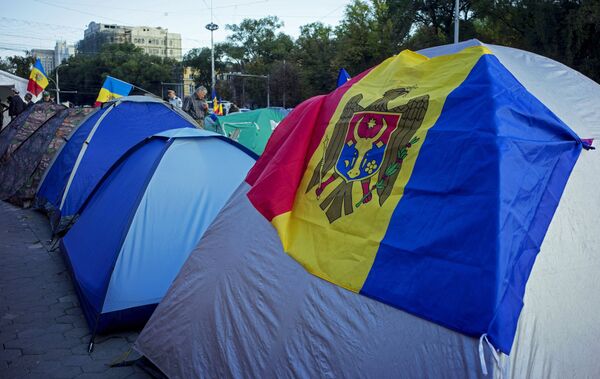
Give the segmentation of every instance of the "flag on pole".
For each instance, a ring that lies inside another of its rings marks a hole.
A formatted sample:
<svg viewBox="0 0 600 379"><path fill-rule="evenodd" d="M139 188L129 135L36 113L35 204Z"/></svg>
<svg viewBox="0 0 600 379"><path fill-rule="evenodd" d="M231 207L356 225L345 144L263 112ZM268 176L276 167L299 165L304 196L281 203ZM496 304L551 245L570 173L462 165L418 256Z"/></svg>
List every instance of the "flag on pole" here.
<svg viewBox="0 0 600 379"><path fill-rule="evenodd" d="M217 115L223 115L222 108L222 106L220 106L216 92L216 91L213 87L212 92L213 108L213 113Z"/></svg>
<svg viewBox="0 0 600 379"><path fill-rule="evenodd" d="M37 58L32 68L29 78L28 86L26 90L36 96L40 94L47 86L49 82L47 76L39 58Z"/></svg>
<svg viewBox="0 0 600 379"><path fill-rule="evenodd" d="M350 75L348 73L344 68L341 68L339 71L337 82L337 87L339 87L341 86L351 79Z"/></svg>
<svg viewBox="0 0 600 379"><path fill-rule="evenodd" d="M109 76L107 76L96 100L94 106L100 106L101 104L117 98L129 95L134 85Z"/></svg>

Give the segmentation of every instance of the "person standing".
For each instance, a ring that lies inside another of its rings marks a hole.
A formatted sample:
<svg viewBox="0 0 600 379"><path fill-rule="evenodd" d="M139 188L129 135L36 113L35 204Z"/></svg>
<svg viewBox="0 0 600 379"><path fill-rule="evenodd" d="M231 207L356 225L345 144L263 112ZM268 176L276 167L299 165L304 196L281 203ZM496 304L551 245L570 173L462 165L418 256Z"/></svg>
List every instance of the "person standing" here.
<svg viewBox="0 0 600 379"><path fill-rule="evenodd" d="M176 94L174 90L170 89L167 91L167 95L169 103L174 106L180 108L182 108L182 101Z"/></svg>
<svg viewBox="0 0 600 379"><path fill-rule="evenodd" d="M25 96L25 109L27 109L33 106L34 102L32 100L33 97L31 93L27 93Z"/></svg>
<svg viewBox="0 0 600 379"><path fill-rule="evenodd" d="M42 95L42 101L45 103L51 102L52 100L48 91L44 91Z"/></svg>
<svg viewBox="0 0 600 379"><path fill-rule="evenodd" d="M201 128L204 128L204 118L209 114L208 108L208 104L205 99L207 93L207 89L203 86L200 86L196 88L196 91L191 96L187 96L183 104L183 110L187 113L198 123Z"/></svg>
<svg viewBox="0 0 600 379"><path fill-rule="evenodd" d="M9 99L9 116L11 116L11 120L17 117L25 108L25 104L24 102L19 95L19 91L14 88L12 90L13 94Z"/></svg>

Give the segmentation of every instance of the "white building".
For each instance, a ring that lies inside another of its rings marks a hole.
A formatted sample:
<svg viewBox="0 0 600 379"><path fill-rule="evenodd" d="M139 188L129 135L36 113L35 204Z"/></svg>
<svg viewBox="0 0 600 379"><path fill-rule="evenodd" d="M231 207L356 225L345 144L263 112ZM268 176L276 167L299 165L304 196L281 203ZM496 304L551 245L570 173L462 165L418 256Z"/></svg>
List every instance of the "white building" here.
<svg viewBox="0 0 600 379"><path fill-rule="evenodd" d="M75 47L73 44L69 44L65 41L56 41L54 52L54 59L55 65L59 65L65 60L74 55L75 55Z"/></svg>
<svg viewBox="0 0 600 379"><path fill-rule="evenodd" d="M177 33L171 33L166 29L159 27L137 26L139 27L110 24L106 24L91 22L88 26L84 33L84 39L79 42L78 47L79 51L85 53L95 53L99 51L102 45L109 43L131 43L142 49L145 53L165 58L172 58L179 61L182 61L181 35Z"/></svg>

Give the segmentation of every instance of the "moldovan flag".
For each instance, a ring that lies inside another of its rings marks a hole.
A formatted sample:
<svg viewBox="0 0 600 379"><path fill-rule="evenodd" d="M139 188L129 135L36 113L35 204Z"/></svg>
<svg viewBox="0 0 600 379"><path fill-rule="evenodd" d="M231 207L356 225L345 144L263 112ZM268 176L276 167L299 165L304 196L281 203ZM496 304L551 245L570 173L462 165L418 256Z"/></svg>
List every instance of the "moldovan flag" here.
<svg viewBox="0 0 600 379"><path fill-rule="evenodd" d="M510 352L523 302L526 282L569 175L583 147L590 147L521 84L486 46L473 46L456 53L431 58L406 50L352 79L332 93L307 100L283 120L267 144L265 151L247 177L249 202L277 229L284 251L314 275L342 287L468 335L483 336L504 353Z"/></svg>
<svg viewBox="0 0 600 379"><path fill-rule="evenodd" d="M216 92L216 91L213 87L212 91L213 109L213 113L217 115L223 115L222 105L219 104L218 98Z"/></svg>
<svg viewBox="0 0 600 379"><path fill-rule="evenodd" d="M133 87L131 84L112 77L111 76L107 76L96 100L94 106L99 106L103 103L110 101L117 98L129 95Z"/></svg>
<svg viewBox="0 0 600 379"><path fill-rule="evenodd" d="M35 96L38 96L47 86L49 84L47 76L39 58L37 58L33 66L31 71L27 88L27 91L31 93Z"/></svg>

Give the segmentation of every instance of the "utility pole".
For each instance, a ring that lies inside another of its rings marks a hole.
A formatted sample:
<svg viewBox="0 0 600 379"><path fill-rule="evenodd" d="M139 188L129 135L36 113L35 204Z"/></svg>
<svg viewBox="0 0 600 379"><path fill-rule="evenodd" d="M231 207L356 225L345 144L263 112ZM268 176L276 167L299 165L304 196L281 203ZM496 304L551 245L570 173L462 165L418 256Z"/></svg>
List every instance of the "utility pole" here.
<svg viewBox="0 0 600 379"><path fill-rule="evenodd" d="M455 0L455 4L454 21L454 44L458 44L459 40L459 0Z"/></svg>
<svg viewBox="0 0 600 379"><path fill-rule="evenodd" d="M211 21L210 23L206 25L206 29L210 31L211 33L211 87L212 85L211 90L214 90L216 81L215 75L214 54L214 42L213 35L214 31L218 29L218 25L214 24L213 19L213 11L212 0L211 1L210 7L211 15Z"/></svg>

